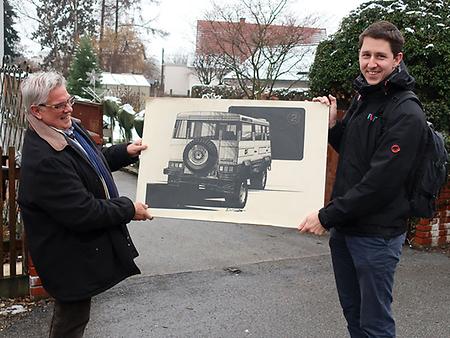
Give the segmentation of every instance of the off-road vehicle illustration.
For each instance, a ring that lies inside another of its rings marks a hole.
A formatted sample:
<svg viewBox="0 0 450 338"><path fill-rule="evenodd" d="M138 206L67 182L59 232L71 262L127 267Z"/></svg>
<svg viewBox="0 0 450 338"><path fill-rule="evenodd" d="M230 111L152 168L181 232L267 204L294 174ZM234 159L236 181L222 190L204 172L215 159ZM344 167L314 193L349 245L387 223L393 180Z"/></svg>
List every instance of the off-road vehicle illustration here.
<svg viewBox="0 0 450 338"><path fill-rule="evenodd" d="M258 119L234 113L210 111L201 111L197 112L183 112L178 114L176 120L170 145L169 166L162 171L168 176L168 186L191 190L213 192L225 198L226 206L237 208L243 208L247 201L249 187L262 190L266 187L267 173L271 168L271 151L269 122L264 119Z"/></svg>

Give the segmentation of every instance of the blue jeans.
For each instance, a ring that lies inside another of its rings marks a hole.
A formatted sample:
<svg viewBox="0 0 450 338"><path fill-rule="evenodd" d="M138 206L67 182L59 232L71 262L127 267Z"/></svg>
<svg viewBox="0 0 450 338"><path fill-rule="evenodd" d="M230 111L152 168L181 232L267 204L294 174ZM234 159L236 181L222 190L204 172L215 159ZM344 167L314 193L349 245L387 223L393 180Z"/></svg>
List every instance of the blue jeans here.
<svg viewBox="0 0 450 338"><path fill-rule="evenodd" d="M394 274L401 255L402 246L404 242L406 233L390 239L385 239L381 237L361 237L345 235L332 228L330 235L330 247L337 289L342 309L348 324L348 328L351 338L395 338L395 323L391 309Z"/></svg>

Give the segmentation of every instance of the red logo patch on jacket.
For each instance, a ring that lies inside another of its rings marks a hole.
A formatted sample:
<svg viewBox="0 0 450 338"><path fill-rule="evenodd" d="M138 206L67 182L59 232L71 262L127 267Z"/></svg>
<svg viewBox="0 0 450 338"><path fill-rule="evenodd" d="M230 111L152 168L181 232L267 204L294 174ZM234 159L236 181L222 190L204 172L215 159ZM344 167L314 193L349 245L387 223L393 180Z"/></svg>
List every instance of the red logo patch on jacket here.
<svg viewBox="0 0 450 338"><path fill-rule="evenodd" d="M401 150L399 145L397 144L395 144L391 146L391 149L392 153L396 154L397 153L401 151L399 150Z"/></svg>

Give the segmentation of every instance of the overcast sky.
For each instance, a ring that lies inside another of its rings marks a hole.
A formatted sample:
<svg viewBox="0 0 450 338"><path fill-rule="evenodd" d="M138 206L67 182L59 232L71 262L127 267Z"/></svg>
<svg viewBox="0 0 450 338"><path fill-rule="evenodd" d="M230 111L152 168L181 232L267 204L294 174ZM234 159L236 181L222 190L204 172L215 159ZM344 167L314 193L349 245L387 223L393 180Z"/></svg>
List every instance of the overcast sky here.
<svg viewBox="0 0 450 338"><path fill-rule="evenodd" d="M143 37L145 42L148 54L160 61L162 47L167 55L190 53L194 51L196 23L197 19L203 19L207 10L212 9L211 0L160 0L160 4L156 7L143 7L142 14L146 20L150 18L156 18L152 25L153 27L161 29L169 33L169 37L161 38L148 35ZM327 29L327 34L333 34L337 29L342 18L349 14L351 10L355 9L366 0L293 0L294 5L292 6L291 11L300 18L310 14L319 18L318 27ZM27 55L31 56L39 53L39 46L30 40L31 35L35 28L32 21L23 19L17 23L17 30L21 33L22 41ZM234 0L220 0L220 3L224 4L232 2ZM20 0L16 0L20 3L26 4L26 1Z"/></svg>
<svg viewBox="0 0 450 338"><path fill-rule="evenodd" d="M161 49L164 48L166 54L176 54L193 51L195 42L196 20L203 19L206 11L211 8L211 0L197 0L193 1L181 0L161 0L159 7L159 15L155 22L155 26L169 32L169 36L163 39L159 38L154 38L148 49L149 53L159 59L161 55ZM311 14L320 18L319 27L326 28L328 34L333 34L338 28L341 19L347 15L351 10L356 9L359 5L368 0L295 0L292 10L300 18L306 15ZM223 0L219 3L225 3L230 2L230 0Z"/></svg>

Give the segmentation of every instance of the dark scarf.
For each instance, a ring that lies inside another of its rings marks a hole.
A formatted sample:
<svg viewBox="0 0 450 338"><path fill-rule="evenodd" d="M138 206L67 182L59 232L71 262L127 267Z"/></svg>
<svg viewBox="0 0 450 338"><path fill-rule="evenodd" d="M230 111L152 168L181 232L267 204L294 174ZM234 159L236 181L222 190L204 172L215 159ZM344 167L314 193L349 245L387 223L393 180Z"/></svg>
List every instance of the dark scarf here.
<svg viewBox="0 0 450 338"><path fill-rule="evenodd" d="M78 142L87 154L88 159L95 169L99 175L103 179L106 184L110 198L115 198L119 196L118 191L112 176L109 170L95 148L92 145L86 138L86 136L75 127L73 130L73 135ZM70 135L70 131L67 133Z"/></svg>

